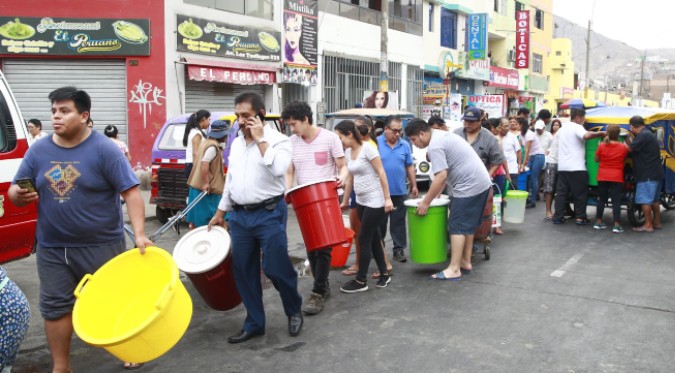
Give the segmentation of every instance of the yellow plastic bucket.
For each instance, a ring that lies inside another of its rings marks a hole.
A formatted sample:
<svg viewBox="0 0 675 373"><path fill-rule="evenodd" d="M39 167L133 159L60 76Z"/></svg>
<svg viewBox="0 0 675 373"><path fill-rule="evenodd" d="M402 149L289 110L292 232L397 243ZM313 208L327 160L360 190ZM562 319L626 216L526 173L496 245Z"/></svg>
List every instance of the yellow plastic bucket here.
<svg viewBox="0 0 675 373"><path fill-rule="evenodd" d="M75 332L86 343L103 348L121 360L141 363L150 361L164 354L176 344L184 334L190 322L192 314L192 301L180 279L178 269L171 255L162 249L155 247L148 247L145 254L141 255L138 249L127 251L110 260L92 275L88 274L81 280L74 292L76 299L73 312L73 324Z"/></svg>

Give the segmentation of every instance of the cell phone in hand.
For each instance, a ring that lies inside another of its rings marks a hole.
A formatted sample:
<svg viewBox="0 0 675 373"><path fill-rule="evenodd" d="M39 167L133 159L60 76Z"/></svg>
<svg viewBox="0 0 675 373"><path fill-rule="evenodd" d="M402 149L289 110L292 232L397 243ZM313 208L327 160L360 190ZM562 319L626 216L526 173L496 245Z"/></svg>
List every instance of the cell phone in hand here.
<svg viewBox="0 0 675 373"><path fill-rule="evenodd" d="M17 185L23 189L27 189L30 192L38 192L34 182L32 179L24 178L26 179L18 179L16 182Z"/></svg>

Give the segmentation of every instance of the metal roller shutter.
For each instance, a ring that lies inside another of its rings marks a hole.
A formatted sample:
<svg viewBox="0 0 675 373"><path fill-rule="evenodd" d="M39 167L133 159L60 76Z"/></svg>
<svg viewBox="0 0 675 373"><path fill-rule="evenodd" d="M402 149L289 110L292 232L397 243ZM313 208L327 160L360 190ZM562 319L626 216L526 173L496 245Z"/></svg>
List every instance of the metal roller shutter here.
<svg viewBox="0 0 675 373"><path fill-rule="evenodd" d="M251 91L256 92L264 97L264 86L260 85L238 85L212 82L187 80L185 87L185 102L186 112L194 112L203 109L211 111L234 111L234 99L240 92Z"/></svg>
<svg viewBox="0 0 675 373"><path fill-rule="evenodd" d="M50 92L58 88L66 86L74 86L87 92L92 98L91 116L95 125L94 129L102 133L104 128L111 123L119 129L118 139L127 142L128 127L127 120L126 68L124 60L71 59L67 60L50 59L46 60L22 59L4 59L3 64L3 70L7 79L10 84L25 119L38 118L43 124L43 129L47 132L51 132L51 113L50 104L47 97Z"/></svg>

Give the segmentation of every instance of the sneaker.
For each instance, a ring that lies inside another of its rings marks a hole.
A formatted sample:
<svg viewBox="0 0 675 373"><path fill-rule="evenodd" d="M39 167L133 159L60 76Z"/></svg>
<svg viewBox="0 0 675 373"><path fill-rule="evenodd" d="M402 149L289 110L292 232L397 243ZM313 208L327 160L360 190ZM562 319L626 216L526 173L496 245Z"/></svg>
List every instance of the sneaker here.
<svg viewBox="0 0 675 373"><path fill-rule="evenodd" d="M398 249L394 249L393 254L394 259L399 262L403 263L407 262L407 258L405 257L403 249L399 248Z"/></svg>
<svg viewBox="0 0 675 373"><path fill-rule="evenodd" d="M624 231L625 230L621 227L623 226L614 226L612 230L613 233L623 233Z"/></svg>
<svg viewBox="0 0 675 373"><path fill-rule="evenodd" d="M363 292L368 290L368 285L364 282L362 283L354 279L346 283L341 286L340 289L342 292L349 293L354 293Z"/></svg>
<svg viewBox="0 0 675 373"><path fill-rule="evenodd" d="M391 281L391 277L384 275L385 276L380 276L380 279L376 282L375 286L379 288L385 288Z"/></svg>
<svg viewBox="0 0 675 373"><path fill-rule="evenodd" d="M323 310L325 301L325 297L317 293L311 292L309 298L306 302L302 307L302 312L307 315L314 315L318 314Z"/></svg>
<svg viewBox="0 0 675 373"><path fill-rule="evenodd" d="M595 223L593 226L594 229L599 230L606 229L607 227L607 226L604 222L602 223Z"/></svg>
<svg viewBox="0 0 675 373"><path fill-rule="evenodd" d="M588 219L584 218L580 218L575 220L576 225L582 226L589 225L590 223L590 221Z"/></svg>

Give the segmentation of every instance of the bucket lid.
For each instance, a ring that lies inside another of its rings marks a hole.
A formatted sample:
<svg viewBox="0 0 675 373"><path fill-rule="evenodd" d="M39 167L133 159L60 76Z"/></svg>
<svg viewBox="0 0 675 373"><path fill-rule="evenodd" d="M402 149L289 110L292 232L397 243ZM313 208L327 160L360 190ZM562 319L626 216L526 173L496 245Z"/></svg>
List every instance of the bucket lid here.
<svg viewBox="0 0 675 373"><path fill-rule="evenodd" d="M173 257L179 269L185 273L196 274L207 272L222 263L229 253L230 249L230 237L227 231L223 228L219 226L215 226L209 231L207 231L208 226L202 226L189 232L179 240L174 249L173 253Z"/></svg>
<svg viewBox="0 0 675 373"><path fill-rule="evenodd" d="M434 198L431 202L429 207L432 207L447 206L450 202L449 198ZM417 207L419 203L423 200L423 197L419 197L421 198L409 199L404 202L405 206L410 207Z"/></svg>
<svg viewBox="0 0 675 373"><path fill-rule="evenodd" d="M286 194L289 194L299 189L309 186L322 183L329 182L336 182L336 181L335 177L330 179L323 179L315 181L301 185L299 185L288 190Z"/></svg>

